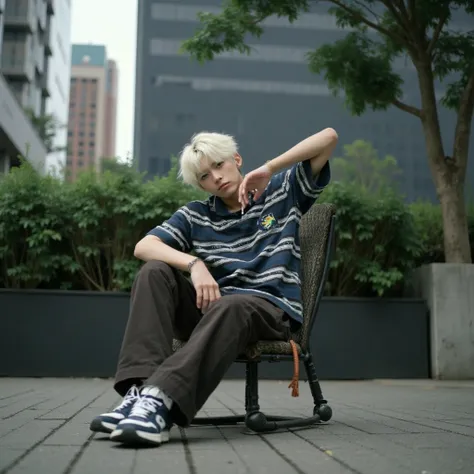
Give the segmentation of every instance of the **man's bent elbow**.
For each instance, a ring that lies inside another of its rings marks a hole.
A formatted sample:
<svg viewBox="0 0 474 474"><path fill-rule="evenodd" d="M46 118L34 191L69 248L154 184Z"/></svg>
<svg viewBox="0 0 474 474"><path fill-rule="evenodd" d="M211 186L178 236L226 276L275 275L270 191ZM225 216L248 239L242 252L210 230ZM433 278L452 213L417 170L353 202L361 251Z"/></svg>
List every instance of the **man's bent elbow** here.
<svg viewBox="0 0 474 474"><path fill-rule="evenodd" d="M134 257L144 261L146 261L146 255L147 255L150 243L155 242L161 242L161 241L158 237L152 236L146 236L138 242L135 246L134 251Z"/></svg>
<svg viewBox="0 0 474 474"><path fill-rule="evenodd" d="M327 128L326 127L325 132L331 145L336 144L338 140L338 135L335 129L331 128Z"/></svg>
<svg viewBox="0 0 474 474"><path fill-rule="evenodd" d="M135 246L133 256L138 259L143 260L142 255L143 255L142 246L142 241L139 241Z"/></svg>

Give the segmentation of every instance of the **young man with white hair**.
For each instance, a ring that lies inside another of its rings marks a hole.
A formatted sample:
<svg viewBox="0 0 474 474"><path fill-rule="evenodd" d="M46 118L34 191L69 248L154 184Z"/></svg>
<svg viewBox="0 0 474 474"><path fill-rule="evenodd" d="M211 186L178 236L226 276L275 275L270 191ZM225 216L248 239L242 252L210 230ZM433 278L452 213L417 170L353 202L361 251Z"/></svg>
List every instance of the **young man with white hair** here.
<svg viewBox="0 0 474 474"><path fill-rule="evenodd" d="M300 267L299 226L302 215L310 208L330 180L329 158L337 143L337 132L328 128L305 139L281 155L267 162L244 177L241 173L242 161L235 140L228 135L204 132L197 134L183 150L180 159L180 173L184 181L211 194L207 200L191 202L177 210L168 220L150 231L135 247L135 256L145 262L135 279L131 294L130 314L120 353L114 389L125 398L112 412L99 415L91 423L91 430L109 433L112 440L133 445L168 442L171 425L188 426L222 379L229 367L248 345L259 340L288 340L291 331L302 323L302 309L300 289ZM172 337L188 341L180 350L173 352Z"/></svg>

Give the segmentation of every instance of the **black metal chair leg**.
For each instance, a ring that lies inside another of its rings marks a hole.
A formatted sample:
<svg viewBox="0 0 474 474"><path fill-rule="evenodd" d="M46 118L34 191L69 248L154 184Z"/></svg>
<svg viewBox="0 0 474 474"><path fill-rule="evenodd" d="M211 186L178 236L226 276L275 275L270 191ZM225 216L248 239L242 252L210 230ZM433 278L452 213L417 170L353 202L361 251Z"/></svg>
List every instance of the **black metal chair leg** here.
<svg viewBox="0 0 474 474"><path fill-rule="evenodd" d="M332 416L332 409L327 403L323 396L319 381L316 372L315 366L313 360L312 354L310 352L304 363L308 378L308 382L313 398L314 404L313 415L319 414L321 421L329 421Z"/></svg>
<svg viewBox="0 0 474 474"><path fill-rule="evenodd" d="M305 366L308 377L308 380L314 402L313 416L307 417L273 416L268 416L260 411L258 385L258 366L259 362L246 362L246 369L245 398L245 408L246 414L243 416L232 416L218 417L198 418L194 419L191 425L215 425L213 426L233 425L244 423L247 428L255 432L269 432L281 429L307 427L318 423L322 421L328 421L332 415L332 411L323 397L315 369L311 354L310 353L305 362Z"/></svg>
<svg viewBox="0 0 474 474"><path fill-rule="evenodd" d="M259 404L258 383L258 362L247 362L246 367L246 413L247 415L260 410Z"/></svg>

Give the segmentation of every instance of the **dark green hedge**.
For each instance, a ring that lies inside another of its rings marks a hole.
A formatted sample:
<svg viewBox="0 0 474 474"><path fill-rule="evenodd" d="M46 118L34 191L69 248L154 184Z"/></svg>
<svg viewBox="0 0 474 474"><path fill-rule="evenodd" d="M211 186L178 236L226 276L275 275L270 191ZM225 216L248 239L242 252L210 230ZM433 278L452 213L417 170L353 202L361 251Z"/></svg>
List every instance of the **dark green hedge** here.
<svg viewBox="0 0 474 474"><path fill-rule="evenodd" d="M61 182L52 177L39 177L27 164L0 178L0 288L84 289L102 291L128 291L141 263L133 257L134 245L149 229L165 220L181 205L203 195L181 184L177 178L175 169L166 177L144 182L141 175L132 171L125 173L82 174L76 183ZM334 183L323 194L321 201L336 203L338 210L337 247L328 284L328 294L349 296L400 295L413 269L423 263L443 260L441 219L438 206L422 203L406 206L402 198L392 191L374 194L357 186ZM471 240L474 244L474 213L470 215Z"/></svg>

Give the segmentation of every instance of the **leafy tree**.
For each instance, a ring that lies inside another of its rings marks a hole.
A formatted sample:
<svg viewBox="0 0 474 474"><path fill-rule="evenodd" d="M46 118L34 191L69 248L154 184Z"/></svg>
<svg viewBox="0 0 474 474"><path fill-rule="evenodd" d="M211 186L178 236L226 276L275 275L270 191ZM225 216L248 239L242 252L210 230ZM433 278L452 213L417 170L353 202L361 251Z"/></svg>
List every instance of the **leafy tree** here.
<svg viewBox="0 0 474 474"><path fill-rule="evenodd" d="M316 73L323 73L332 93L344 92L346 106L352 114L361 115L368 109L381 110L394 106L420 119L422 124L431 171L442 209L446 261L470 263L472 259L469 243L464 193L474 98L474 31L454 31L450 26L452 11L462 9L469 15L474 14L474 0L328 0L332 5L329 11L336 19L338 26L351 30L344 39L322 46L308 54L309 69ZM251 48L245 43L248 33L259 38L264 30L262 22L271 15L286 17L291 23L302 13L310 9L311 0L227 0L220 14L200 13L201 27L194 36L183 43L183 49L201 62L211 60L221 52L232 50L249 53ZM441 135L434 81L455 77L447 86L442 104L456 111L457 117L454 127L454 147L451 153L446 153ZM415 67L418 79L421 101L419 106L403 102L403 79L394 71L393 61L407 55Z"/></svg>
<svg viewBox="0 0 474 474"><path fill-rule="evenodd" d="M346 183L353 183L370 191L378 193L386 189L395 189L398 177L402 172L398 166L397 161L393 156L387 155L383 158L379 157L376 149L369 142L361 140L355 140L352 144L344 145L344 157L334 157L332 160L332 175L334 181L342 181Z"/></svg>

